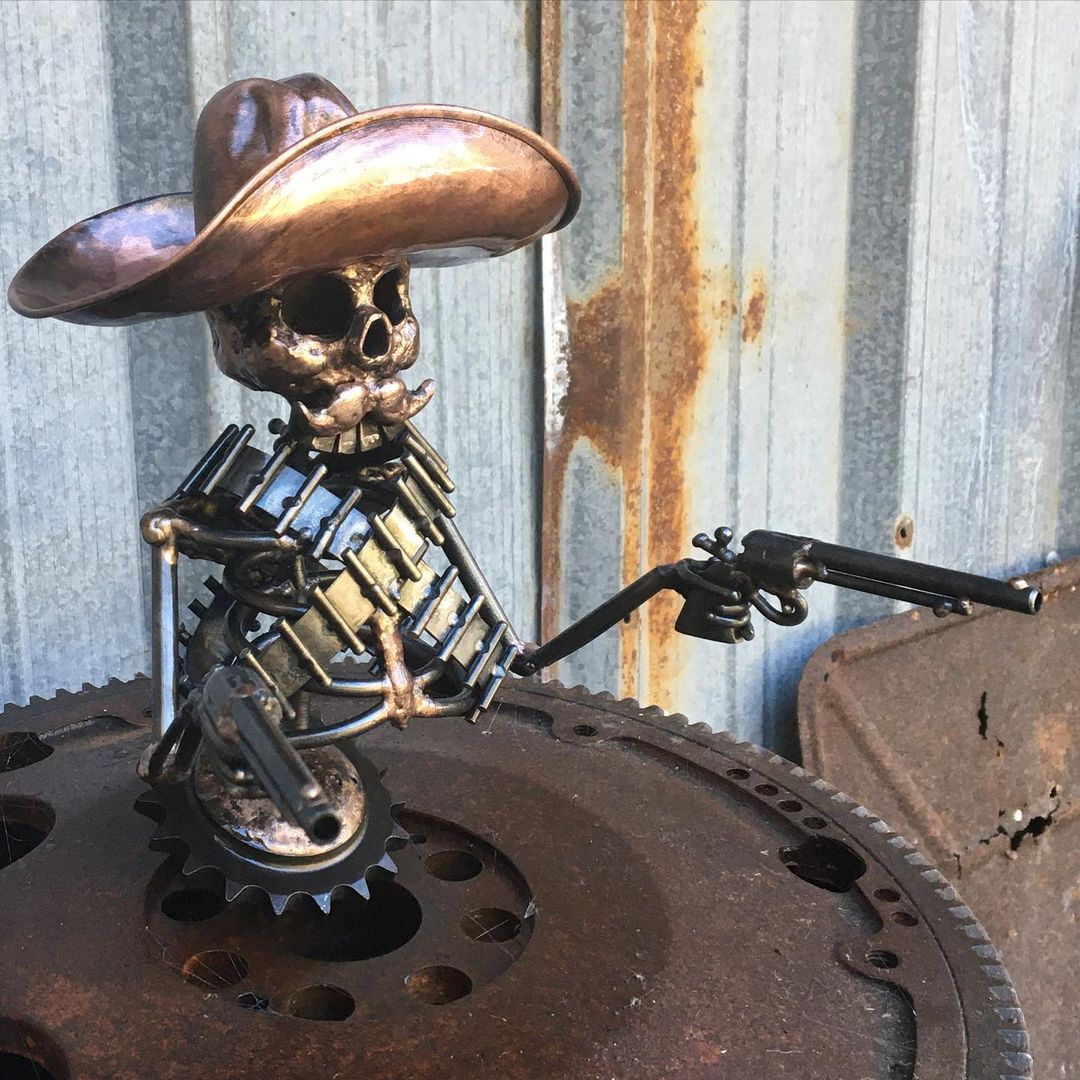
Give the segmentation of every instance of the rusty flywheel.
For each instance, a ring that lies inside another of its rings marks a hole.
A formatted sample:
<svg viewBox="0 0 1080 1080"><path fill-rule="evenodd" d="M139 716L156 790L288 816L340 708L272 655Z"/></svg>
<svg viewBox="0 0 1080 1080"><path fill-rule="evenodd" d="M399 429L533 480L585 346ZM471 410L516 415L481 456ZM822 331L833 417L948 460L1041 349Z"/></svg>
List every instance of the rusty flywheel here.
<svg viewBox="0 0 1080 1080"><path fill-rule="evenodd" d="M818 1080L1013 1080L1031 1075L1024 1024L1006 971L976 918L936 869L871 813L789 762L654 710L549 684L516 682L475 729L450 720L418 722L405 732L379 728L362 745L385 775L409 841L393 855L399 872L371 877L371 900L347 895L325 916L311 902L275 918L260 898L225 905L218 880L182 870L146 846L154 825L132 809L141 788L134 765L148 737L149 682L135 680L6 711L0 724L0 1077L66 1080L258 1078L699 1077Z"/></svg>

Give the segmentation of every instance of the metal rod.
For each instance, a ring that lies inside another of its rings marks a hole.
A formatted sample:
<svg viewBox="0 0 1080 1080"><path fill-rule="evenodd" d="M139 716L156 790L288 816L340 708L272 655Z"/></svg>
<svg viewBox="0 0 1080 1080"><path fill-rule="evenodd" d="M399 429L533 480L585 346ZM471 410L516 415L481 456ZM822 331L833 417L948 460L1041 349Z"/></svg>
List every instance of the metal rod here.
<svg viewBox="0 0 1080 1080"><path fill-rule="evenodd" d="M153 718L153 737L158 741L175 721L177 704L177 631L179 620L177 577L177 550L171 541L152 547L152 668L154 703Z"/></svg>
<svg viewBox="0 0 1080 1080"><path fill-rule="evenodd" d="M591 641L615 625L656 594L666 588L674 588L680 580L674 563L654 568L546 642L534 650L522 654L514 664L514 670L520 674L529 674L558 661Z"/></svg>
<svg viewBox="0 0 1080 1080"><path fill-rule="evenodd" d="M442 513L436 516L436 525L446 534L443 549L452 563L457 567L461 579L469 593L481 595L484 599L489 621L495 623L504 622L508 625L507 639L520 647L524 644L514 630L511 622L455 524Z"/></svg>

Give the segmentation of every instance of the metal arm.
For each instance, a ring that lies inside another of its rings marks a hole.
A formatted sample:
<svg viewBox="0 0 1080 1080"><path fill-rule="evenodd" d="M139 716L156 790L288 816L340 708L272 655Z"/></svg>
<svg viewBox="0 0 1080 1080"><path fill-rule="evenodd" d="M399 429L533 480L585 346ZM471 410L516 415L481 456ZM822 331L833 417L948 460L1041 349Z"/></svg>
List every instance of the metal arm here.
<svg viewBox="0 0 1080 1080"><path fill-rule="evenodd" d="M816 581L932 608L936 616L972 614L974 602L1024 614L1037 614L1042 604L1041 592L1034 588L786 534L758 530L745 535L741 553L731 550L732 530L722 527L711 537L700 533L692 542L711 556L707 560L688 559L653 569L544 644L526 651L515 663L514 672L527 676L569 655L610 628L665 587L681 593L686 602L674 628L681 633L732 644L752 638L751 608L779 625L795 625L805 620L809 607L800 592Z"/></svg>

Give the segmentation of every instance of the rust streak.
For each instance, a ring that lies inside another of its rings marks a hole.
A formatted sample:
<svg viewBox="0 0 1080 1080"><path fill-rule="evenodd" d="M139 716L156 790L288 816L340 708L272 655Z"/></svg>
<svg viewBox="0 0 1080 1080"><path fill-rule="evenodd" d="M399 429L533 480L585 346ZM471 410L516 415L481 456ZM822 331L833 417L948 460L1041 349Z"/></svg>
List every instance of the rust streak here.
<svg viewBox="0 0 1080 1080"><path fill-rule="evenodd" d="M752 275L750 292L745 307L742 323L741 338L744 344L753 344L760 340L765 321L767 310L767 293L764 277L760 272L756 272Z"/></svg>
<svg viewBox="0 0 1080 1080"><path fill-rule="evenodd" d="M652 565L682 557L692 532L685 453L693 422L694 403L707 362L706 312L702 310L704 283L698 255L699 246L694 185L698 162L695 128L696 96L704 77L696 43L700 3L652 5L654 52L652 59L651 174L653 217L651 223L652 264L649 302L648 403L649 407L647 560ZM646 613L647 659L641 689L647 699L669 707L683 666L682 645L672 629L682 601L667 592L652 602ZM723 288L719 295L729 297L732 289Z"/></svg>

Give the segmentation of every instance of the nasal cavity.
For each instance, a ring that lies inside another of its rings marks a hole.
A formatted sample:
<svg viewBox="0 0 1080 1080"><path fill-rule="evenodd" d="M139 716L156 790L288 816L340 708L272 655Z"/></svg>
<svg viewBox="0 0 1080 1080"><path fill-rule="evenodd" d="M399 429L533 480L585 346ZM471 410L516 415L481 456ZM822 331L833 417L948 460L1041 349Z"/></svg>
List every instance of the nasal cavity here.
<svg viewBox="0 0 1080 1080"><path fill-rule="evenodd" d="M386 318L380 316L372 319L366 327L361 344L361 351L366 358L375 359L383 356L389 351L390 343L390 328Z"/></svg>

